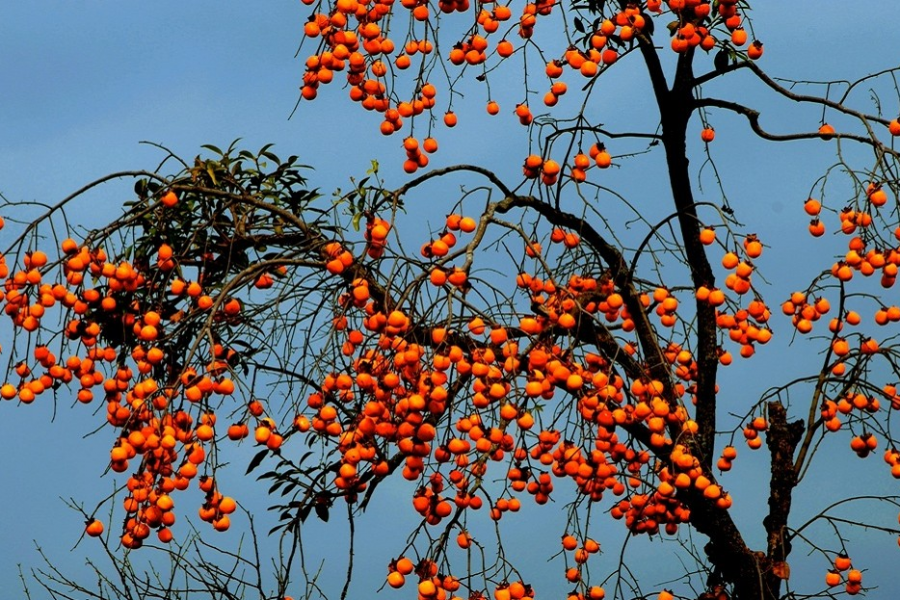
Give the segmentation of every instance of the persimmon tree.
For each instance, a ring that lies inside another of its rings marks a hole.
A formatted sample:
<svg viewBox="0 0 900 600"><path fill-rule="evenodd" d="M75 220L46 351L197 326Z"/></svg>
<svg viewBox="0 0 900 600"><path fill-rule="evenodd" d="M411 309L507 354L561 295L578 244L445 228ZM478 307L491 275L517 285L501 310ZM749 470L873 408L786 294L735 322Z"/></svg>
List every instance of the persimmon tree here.
<svg viewBox="0 0 900 600"><path fill-rule="evenodd" d="M352 100L381 115L380 133L399 136L407 181L389 186L379 165L333 197L309 188L300 158L210 146L192 162L169 154L158 170L113 173L51 206L5 204L2 307L12 328L3 398L27 405L53 395L96 407L111 447L108 462L119 491L85 513L87 538L97 537L117 566L96 595L190 597L199 588L217 597L283 597L297 580L305 523L344 513L353 524L383 487L411 481L411 509L421 520L404 548L384 549L388 585L423 599L541 597L540 585L506 556L503 533L484 524L513 518L525 502L567 507L561 552L557 540L538 542L562 567L573 598L773 598L861 593L867 587L841 532L858 525L897 535L895 523L837 517L832 509L849 502L900 502L860 487L803 523L792 516L792 497L809 471L827 463L824 448L849 446L860 458L884 452L884 477L900 477L900 454L892 430L900 354L892 343L900 308L890 300L900 260L897 196L898 97L858 100L859 90L896 77L893 67L848 83L787 83L766 73L746 2L691 0L522 4L341 0L315 3L303 33L314 49L306 61L301 103L342 80ZM741 117L744 134L774 142L833 145L834 160L794 205L812 219L805 234L820 238L831 227L842 249L805 258L790 297L769 299L759 270L780 244L742 223L742 205L716 170L714 117L723 113ZM516 154L523 176L506 180L487 167L453 160L427 171L439 132L467 117L458 87L472 79L490 89L497 81L523 84L511 127L528 126L533 146ZM201 541L229 528L242 496L270 495L277 526L253 541L281 547L273 591L265 591L259 558L231 556L250 576L213 564L198 539L170 550L182 577L147 577L124 558L154 540L165 549L178 535L177 513L199 511ZM665 589L646 590L611 553L598 558L608 517L633 538L676 538L697 570ZM717 396L733 361L753 361L775 335L795 340L787 352L814 356L818 366L768 382L761 396L738 406ZM616 129L617 111L594 111L604 80L621 68L641 79L655 111L640 116L641 129ZM644 155L655 161L671 195L648 210L607 184L607 172L630 169ZM103 183L134 179L134 198L105 227L81 232L72 211ZM731 472L766 483L765 542L757 547L732 514ZM740 100L740 85L760 84L777 101L808 109L809 119L788 132L766 129L765 114ZM258 447L246 470L260 478L258 489L222 490L216 474L239 443ZM792 590L789 562L798 546L825 577L817 588ZM405 215L410 204L427 201L436 226L428 232ZM88 590L53 570L43 583L52 594ZM701 156L714 192L698 193L699 176L688 159ZM206 493L201 506L185 507L178 495L191 486ZM744 451L766 453L766 468L740 465ZM564 94L581 95L574 110L556 106ZM829 524L831 535L813 537L818 522ZM353 571L352 553L342 596L347 596ZM97 518L111 507L116 525ZM307 574L307 595L319 593Z"/></svg>

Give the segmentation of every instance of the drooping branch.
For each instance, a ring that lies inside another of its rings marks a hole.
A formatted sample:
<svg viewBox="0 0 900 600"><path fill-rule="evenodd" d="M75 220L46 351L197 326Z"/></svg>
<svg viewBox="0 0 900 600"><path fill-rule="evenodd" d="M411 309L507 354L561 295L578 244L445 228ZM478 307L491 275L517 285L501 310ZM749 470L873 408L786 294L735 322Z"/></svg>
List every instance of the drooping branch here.
<svg viewBox="0 0 900 600"><path fill-rule="evenodd" d="M597 252L609 267L611 276L617 287L622 293L624 301L635 323L635 331L644 354L648 362L651 376L664 384L668 398L672 398L673 390L671 378L665 358L659 344L659 339L640 300L640 293L635 287L632 273L627 262L619 249L607 242L599 232L583 220L573 215L558 210L535 197L514 195L504 199L497 208L497 212L504 213L514 208L529 208L546 218L551 224L580 231L584 241Z"/></svg>
<svg viewBox="0 0 900 600"><path fill-rule="evenodd" d="M618 248L606 241L599 232L581 218L559 210L537 198L516 194L491 171L478 166L462 164L430 171L414 179L395 191L392 196L399 198L410 190L430 180L455 172L468 171L485 176L506 197L495 205L489 206L487 211L502 214L519 207L533 210L545 218L553 225L579 231L585 243L595 250L609 267L613 280L622 293L624 302L631 314L642 350L650 366L652 376L663 383L668 397L673 398L673 386L666 361L658 341L658 337L640 300L640 292L636 289L629 265Z"/></svg>
<svg viewBox="0 0 900 600"><path fill-rule="evenodd" d="M52 216L62 213L64 209L69 203L83 195L90 190L110 181L126 178L147 177L162 182L166 181L157 174L143 170L115 172L88 183L70 194L55 204L47 207L45 212L31 221L23 230L6 248L2 250L2 254L8 254L11 249L15 248L40 224L46 221Z"/></svg>
<svg viewBox="0 0 900 600"><path fill-rule="evenodd" d="M733 62L720 69L716 69L696 77L692 83L692 87L698 87L712 80L732 72L748 66L749 61L742 61L738 62Z"/></svg>
<svg viewBox="0 0 900 600"><path fill-rule="evenodd" d="M823 97L801 94L796 93L786 88L773 79L754 62L748 62L747 66L763 83L781 95L796 102L811 103L822 105L847 115L852 116L864 122L876 122L888 126L889 120L876 116L866 114L848 107L842 101L834 101ZM893 69L885 72L895 71L897 69Z"/></svg>
<svg viewBox="0 0 900 600"><path fill-rule="evenodd" d="M776 142L823 139L823 135L818 132L810 132L783 134L776 134L763 129L759 122L761 113L739 103L715 98L705 98L696 100L697 107L712 107L724 109L746 117L753 132L763 139ZM881 152L900 158L900 153L885 146L873 137L868 137L850 133L838 132L829 136L835 139L847 139L871 146Z"/></svg>

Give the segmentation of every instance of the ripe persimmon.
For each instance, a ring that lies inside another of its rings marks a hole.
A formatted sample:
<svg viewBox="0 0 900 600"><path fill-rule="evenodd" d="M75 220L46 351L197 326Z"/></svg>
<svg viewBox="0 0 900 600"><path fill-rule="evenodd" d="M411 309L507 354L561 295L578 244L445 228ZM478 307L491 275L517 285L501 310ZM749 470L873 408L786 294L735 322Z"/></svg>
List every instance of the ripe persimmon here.
<svg viewBox="0 0 900 600"><path fill-rule="evenodd" d="M228 438L235 441L243 439L249 435L249 429L245 423L235 423L228 427L227 434Z"/></svg>
<svg viewBox="0 0 900 600"><path fill-rule="evenodd" d="M850 569L852 565L852 563L848 555L842 552L837 555L834 560L834 564L835 568L839 571L844 571Z"/></svg>
<svg viewBox="0 0 900 600"><path fill-rule="evenodd" d="M722 266L727 269L733 269L739 265L740 261L738 256L733 252L727 252L722 259Z"/></svg>
<svg viewBox="0 0 900 600"><path fill-rule="evenodd" d="M396 560L395 565L396 571L404 575L409 575L415 570L415 566L409 558L401 557Z"/></svg>
<svg viewBox="0 0 900 600"><path fill-rule="evenodd" d="M427 598L431 598L437 596L437 587L435 583L430 579L424 579L420 581L417 587L418 592L422 597Z"/></svg>
<svg viewBox="0 0 900 600"><path fill-rule="evenodd" d="M832 139L835 135L835 131L834 127L827 123L823 123L818 130L819 137L824 140L828 140Z"/></svg>
<svg viewBox="0 0 900 600"><path fill-rule="evenodd" d="M895 118L890 121L888 125L889 132L893 136L900 136L900 119Z"/></svg>
<svg viewBox="0 0 900 600"><path fill-rule="evenodd" d="M7 383L0 386L0 398L7 400L15 398L18 393L18 389L13 384Z"/></svg>
<svg viewBox="0 0 900 600"><path fill-rule="evenodd" d="M213 520L212 524L215 530L221 532L226 531L230 528L231 522L228 516L224 514Z"/></svg>
<svg viewBox="0 0 900 600"><path fill-rule="evenodd" d="M611 155L606 149L601 146L594 158L596 164L599 168L603 169L608 168L611 164Z"/></svg>
<svg viewBox="0 0 900 600"><path fill-rule="evenodd" d="M565 550L570 551L574 551L578 547L578 543L577 539L573 536L567 534L562 537L562 545Z"/></svg>
<svg viewBox="0 0 900 600"><path fill-rule="evenodd" d="M101 536L104 530L104 526L102 522L97 519L93 518L87 522L85 530L86 534L92 537L96 537Z"/></svg>
<svg viewBox="0 0 900 600"><path fill-rule="evenodd" d="M390 586L394 588L398 588L402 587L405 583L405 576L398 571L391 571L387 577L387 582Z"/></svg>
<svg viewBox="0 0 900 600"><path fill-rule="evenodd" d="M594 585L596 586L592 586L588 589L587 600L604 600L606 596L605 595L605 591L603 587Z"/></svg>
<svg viewBox="0 0 900 600"><path fill-rule="evenodd" d="M747 56L752 60L757 60L763 55L764 49L762 42L758 40L754 40L748 48L747 51Z"/></svg>
<svg viewBox="0 0 900 600"><path fill-rule="evenodd" d="M160 200L164 207L171 208L178 204L178 197L175 192L170 190L163 195Z"/></svg>
<svg viewBox="0 0 900 600"><path fill-rule="evenodd" d="M460 230L466 233L470 233L474 231L477 227L477 223L474 218L468 217L462 217L459 222L459 226Z"/></svg>
<svg viewBox="0 0 900 600"><path fill-rule="evenodd" d="M817 218L812 220L811 219L808 229L811 235L815 237L820 237L825 234L825 230L824 223Z"/></svg>
<svg viewBox="0 0 900 600"><path fill-rule="evenodd" d="M804 202L804 211L809 215L814 217L819 215L821 211L821 204L817 199L810 198Z"/></svg>
<svg viewBox="0 0 900 600"><path fill-rule="evenodd" d="M887 195L880 183L870 183L867 189L867 197L872 204L879 207L884 205L887 201Z"/></svg>

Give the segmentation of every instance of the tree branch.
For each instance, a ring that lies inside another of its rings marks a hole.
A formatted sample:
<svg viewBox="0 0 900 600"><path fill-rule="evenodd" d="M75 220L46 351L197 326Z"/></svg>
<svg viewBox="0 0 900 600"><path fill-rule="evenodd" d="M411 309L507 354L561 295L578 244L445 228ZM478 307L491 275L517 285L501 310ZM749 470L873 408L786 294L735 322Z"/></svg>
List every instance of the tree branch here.
<svg viewBox="0 0 900 600"><path fill-rule="evenodd" d="M766 438L766 443L771 455L770 472L769 512L763 521L767 536L767 557L772 563L785 562L791 551L791 545L787 530L787 523L791 508L793 490L797 483L793 460L794 452L803 435L804 423L800 420L788 423L786 410L779 401L770 401L768 405L769 428ZM767 587L776 592L780 589L781 578L778 572L770 570L765 573Z"/></svg>

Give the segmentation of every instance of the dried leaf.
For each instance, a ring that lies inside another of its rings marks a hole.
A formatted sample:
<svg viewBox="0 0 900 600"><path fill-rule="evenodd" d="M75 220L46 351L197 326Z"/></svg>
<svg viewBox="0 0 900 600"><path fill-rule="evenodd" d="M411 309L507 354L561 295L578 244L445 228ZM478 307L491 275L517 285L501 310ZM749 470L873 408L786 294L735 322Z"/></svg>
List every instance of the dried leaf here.
<svg viewBox="0 0 900 600"><path fill-rule="evenodd" d="M773 564L772 569L773 574L777 577L783 580L788 580L790 577L790 568L787 562L782 561L778 561Z"/></svg>

